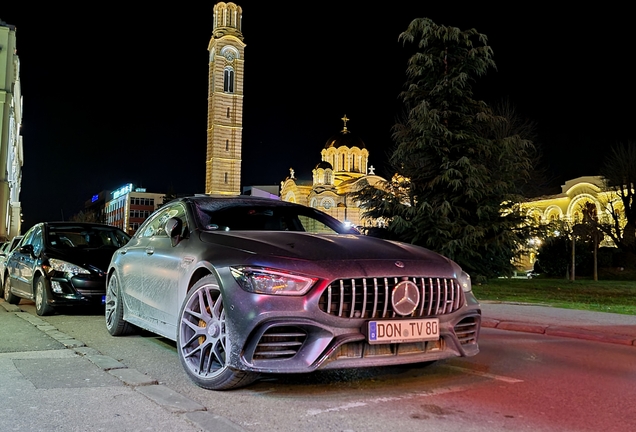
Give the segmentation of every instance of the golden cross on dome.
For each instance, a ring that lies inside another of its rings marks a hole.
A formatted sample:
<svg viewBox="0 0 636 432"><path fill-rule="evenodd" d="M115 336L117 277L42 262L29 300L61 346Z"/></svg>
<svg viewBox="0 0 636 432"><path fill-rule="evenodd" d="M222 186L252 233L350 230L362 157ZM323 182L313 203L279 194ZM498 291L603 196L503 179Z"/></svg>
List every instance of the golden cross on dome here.
<svg viewBox="0 0 636 432"><path fill-rule="evenodd" d="M350 119L347 118L346 113L343 118L340 119L343 120L344 124L344 127L342 132L347 133L348 133L347 127L347 123Z"/></svg>

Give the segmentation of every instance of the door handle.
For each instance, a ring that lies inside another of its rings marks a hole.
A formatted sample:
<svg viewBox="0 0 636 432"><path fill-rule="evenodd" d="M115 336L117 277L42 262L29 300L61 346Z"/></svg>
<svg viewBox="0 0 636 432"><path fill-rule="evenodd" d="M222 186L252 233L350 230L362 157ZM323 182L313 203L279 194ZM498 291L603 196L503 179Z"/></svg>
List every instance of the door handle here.
<svg viewBox="0 0 636 432"><path fill-rule="evenodd" d="M147 255L151 255L154 254L154 248L152 247L147 247L145 250Z"/></svg>

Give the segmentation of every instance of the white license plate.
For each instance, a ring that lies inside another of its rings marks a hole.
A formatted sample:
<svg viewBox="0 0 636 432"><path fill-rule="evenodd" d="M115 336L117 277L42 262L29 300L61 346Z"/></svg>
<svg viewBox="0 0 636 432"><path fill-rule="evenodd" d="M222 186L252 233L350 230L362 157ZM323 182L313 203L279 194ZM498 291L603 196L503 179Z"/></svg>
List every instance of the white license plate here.
<svg viewBox="0 0 636 432"><path fill-rule="evenodd" d="M401 320L392 320L372 321L368 322L368 340L370 344L412 342L418 341L435 340L439 339L439 321L436 317L429 319Z"/></svg>

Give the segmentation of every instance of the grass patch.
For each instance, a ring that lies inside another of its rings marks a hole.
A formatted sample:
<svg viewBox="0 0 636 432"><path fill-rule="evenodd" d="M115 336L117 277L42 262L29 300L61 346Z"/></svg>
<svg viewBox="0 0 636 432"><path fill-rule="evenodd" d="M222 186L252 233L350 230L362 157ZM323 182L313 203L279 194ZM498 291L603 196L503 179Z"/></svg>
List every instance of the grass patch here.
<svg viewBox="0 0 636 432"><path fill-rule="evenodd" d="M632 315L636 315L636 281L622 281L618 280L606 281L578 280L571 282L564 279L552 279L537 278L533 279L493 279L486 283L473 285L473 291L476 297L481 300L538 304L571 309L618 313Z"/></svg>

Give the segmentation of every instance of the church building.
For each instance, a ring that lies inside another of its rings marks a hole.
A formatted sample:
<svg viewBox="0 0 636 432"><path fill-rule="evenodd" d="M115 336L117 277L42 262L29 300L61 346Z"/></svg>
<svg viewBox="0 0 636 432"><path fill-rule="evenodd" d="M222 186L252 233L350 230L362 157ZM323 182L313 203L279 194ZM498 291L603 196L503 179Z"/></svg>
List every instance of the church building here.
<svg viewBox="0 0 636 432"><path fill-rule="evenodd" d="M296 178L294 170L290 168L290 175L281 184L281 200L298 203L318 209L327 213L343 222L348 222L354 226L370 226L375 224L368 220L364 220L361 216L362 212L357 203L347 194L357 191L367 183L372 186L386 180L375 174L373 166L368 164L369 154L363 141L349 130L347 126L348 119L345 115L342 119L344 123L343 129L329 138L321 152L321 160L312 171L312 180L304 181Z"/></svg>

